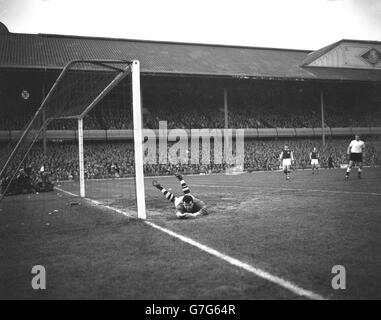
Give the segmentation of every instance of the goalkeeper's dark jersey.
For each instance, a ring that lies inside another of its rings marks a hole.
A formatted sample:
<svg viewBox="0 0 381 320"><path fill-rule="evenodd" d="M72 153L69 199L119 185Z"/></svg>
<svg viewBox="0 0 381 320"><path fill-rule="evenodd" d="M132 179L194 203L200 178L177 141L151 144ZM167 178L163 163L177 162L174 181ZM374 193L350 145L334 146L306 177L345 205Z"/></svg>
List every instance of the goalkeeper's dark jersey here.
<svg viewBox="0 0 381 320"><path fill-rule="evenodd" d="M194 204L191 210L189 211L187 211L183 205L183 204L182 200L176 207L176 208L179 212L184 213L188 212L191 213L195 213L199 211L201 211L201 213L206 213L207 209L206 208L206 204L202 201L196 198L195 197L193 202Z"/></svg>

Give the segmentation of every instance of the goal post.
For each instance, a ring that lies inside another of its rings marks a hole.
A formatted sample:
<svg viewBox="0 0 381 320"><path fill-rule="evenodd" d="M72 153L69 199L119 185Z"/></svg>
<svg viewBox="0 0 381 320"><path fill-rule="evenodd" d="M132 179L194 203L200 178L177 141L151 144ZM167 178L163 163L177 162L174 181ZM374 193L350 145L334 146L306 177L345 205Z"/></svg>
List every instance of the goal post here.
<svg viewBox="0 0 381 320"><path fill-rule="evenodd" d="M132 96L133 129L135 168L135 177L136 181L135 185L136 191L137 213L139 219L146 219L145 196L144 176L143 145L142 123L141 100L140 77L140 64L138 60L133 60L131 66L132 80L131 84ZM86 194L85 190L84 161L83 132L83 117L92 109L89 107L87 112L84 112L78 120L78 139L79 161L80 196L84 198Z"/></svg>
<svg viewBox="0 0 381 320"><path fill-rule="evenodd" d="M135 153L135 170L137 206L138 218L146 219L145 199L144 178L144 172L143 163L144 159L143 154L143 135L142 131L143 123L142 119L141 102L140 74L140 66L139 61L135 60L132 63L132 88L133 120L133 125Z"/></svg>
<svg viewBox="0 0 381 320"><path fill-rule="evenodd" d="M42 139L41 135L48 126L58 120L62 122L77 121L78 157L78 167L79 193L80 197L86 197L86 169L85 165L86 159L86 146L84 149L84 140L86 135L84 131L84 121L85 125L89 114L96 106L105 104L109 95L117 89L117 95L112 103L129 109L126 113L131 113L133 141L132 151L134 155L134 168L130 171L134 175L135 189L135 196L138 218L146 219L143 162L143 145L142 122L139 61L111 60L72 60L63 69L20 137L14 145L3 163L0 173L0 181L6 180L5 189L3 182L0 197L1 201L24 163L28 161L28 155L34 145ZM122 101L125 95L129 95L127 106L126 101ZM121 91L126 88L127 94Z"/></svg>
<svg viewBox="0 0 381 320"><path fill-rule="evenodd" d="M81 119L78 119L78 144L79 164L79 173L80 191L80 195L81 197L85 197L85 187L84 166L84 157L83 136L83 118L79 118Z"/></svg>

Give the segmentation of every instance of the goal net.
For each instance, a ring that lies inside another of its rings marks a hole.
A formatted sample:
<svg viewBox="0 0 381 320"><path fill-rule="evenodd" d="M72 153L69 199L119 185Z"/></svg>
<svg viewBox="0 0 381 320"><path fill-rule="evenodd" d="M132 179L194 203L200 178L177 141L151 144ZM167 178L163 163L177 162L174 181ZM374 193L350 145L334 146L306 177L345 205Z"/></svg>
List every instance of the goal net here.
<svg viewBox="0 0 381 320"><path fill-rule="evenodd" d="M1 158L0 167L1 194L0 201L17 187L17 180L22 176L26 176L33 181L33 185L46 182L45 177L49 177L57 189L73 196L95 198L97 203L107 204L107 200L116 194L120 195L119 207L137 211L139 218L145 219L144 187L142 138L142 126L139 61L87 60L75 60L66 65L26 127L5 149ZM109 180L112 187L108 187L107 183L97 184L98 179Z"/></svg>

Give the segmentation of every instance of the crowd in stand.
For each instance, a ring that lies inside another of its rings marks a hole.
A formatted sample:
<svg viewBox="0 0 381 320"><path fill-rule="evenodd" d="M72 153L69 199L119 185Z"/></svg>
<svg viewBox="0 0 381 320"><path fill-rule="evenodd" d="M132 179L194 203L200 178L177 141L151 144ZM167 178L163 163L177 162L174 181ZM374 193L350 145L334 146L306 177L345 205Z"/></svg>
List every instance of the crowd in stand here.
<svg viewBox="0 0 381 320"><path fill-rule="evenodd" d="M278 106L274 107L268 106L264 107L256 106L231 106L228 110L228 128L316 128L321 127L321 119L320 110L314 110L310 108L296 108ZM214 108L206 106L176 106L148 106L143 109L143 124L145 128L157 129L160 121L167 121L168 129L181 128L225 128L225 117L223 108ZM132 129L132 114L129 108L114 105L106 108L97 108L90 112L84 119L84 129L98 130L115 129ZM381 120L381 109L365 113L357 109L352 110L327 107L325 113L325 124L329 127L359 127L380 126ZM33 114L30 109L26 108L13 113L0 111L0 130L22 130L31 118ZM75 120L54 120L49 125L48 130L77 130L77 124Z"/></svg>
<svg viewBox="0 0 381 320"><path fill-rule="evenodd" d="M356 112L349 112L344 109L337 109L331 108L326 111L325 116L325 122L327 126L332 127L379 127L381 124L381 108L375 110L370 112L366 112L366 113L361 110L357 110Z"/></svg>
<svg viewBox="0 0 381 320"><path fill-rule="evenodd" d="M244 171L275 170L279 169L279 155L284 145L288 144L293 151L296 161L295 166L300 169L309 168L309 155L313 147L317 147L320 153L320 163L322 167L328 167L328 157L332 157L334 168L348 162L346 150L350 139L328 139L325 148L321 148L321 141L311 139L271 140L251 140L245 141L244 164ZM87 142L84 149L85 157L85 179L124 177L131 176L134 172L134 157L133 146L131 142ZM61 180L77 180L79 175L78 146L74 143L50 143L45 156L40 145L36 145L31 151L26 162L30 166L37 172L42 165L50 172L51 177L54 181ZM212 143L211 147L210 160L207 164L190 164L190 160L182 163L174 162L163 164L144 164L145 175L164 175L179 171L185 174L213 173L226 172L231 166L225 163L214 163ZM365 165L381 165L381 140L368 138L366 144ZM200 147L200 160L205 159L206 149ZM189 160L190 150L183 159Z"/></svg>
<svg viewBox="0 0 381 320"><path fill-rule="evenodd" d="M307 105L302 101L294 104L282 105L280 100L272 105L273 100L268 97L253 104L231 97L228 109L228 128L314 128L321 127L321 118L319 104L314 103L314 107ZM159 101L153 99L143 106L143 127L153 129L159 128L159 121L167 121L167 129L225 128L225 113L222 102L209 105L205 99L204 104L185 96L177 100ZM134 163L133 148L131 142L93 143L85 142L85 175L87 179L131 176L134 172ZM254 140L245 140L244 169L249 171L264 170L275 170L279 168L279 155L284 144L288 143L293 150L298 168L307 168L309 164L308 154L315 145L318 149L322 142L311 139L296 139L288 141L271 139L267 140ZM69 180L78 178L78 154L77 145L73 143L50 143L46 155L40 146L34 146L26 162L37 170L43 165L48 169L54 180ZM325 124L330 127L358 127L381 126L381 108L370 105L365 113L363 108L347 107L349 101L330 103L325 105ZM103 130L133 129L132 120L131 103L127 101L123 107L115 100L110 100L107 106L98 105L84 118L84 129ZM179 171L186 173L210 173L225 172L230 167L227 163L217 164L213 159L207 164L145 164L145 175L161 175ZM0 130L22 130L36 111L27 101L19 104L0 108ZM326 148L320 151L321 157L320 161L322 166L327 167L328 157L332 158L335 167L347 162L346 148L349 143L348 139L328 139ZM368 165L381 165L381 144L376 140L366 140L367 151L364 163ZM54 120L48 125L48 130L77 130L77 120ZM0 146L1 155L8 153ZM0 165L4 161L0 155Z"/></svg>

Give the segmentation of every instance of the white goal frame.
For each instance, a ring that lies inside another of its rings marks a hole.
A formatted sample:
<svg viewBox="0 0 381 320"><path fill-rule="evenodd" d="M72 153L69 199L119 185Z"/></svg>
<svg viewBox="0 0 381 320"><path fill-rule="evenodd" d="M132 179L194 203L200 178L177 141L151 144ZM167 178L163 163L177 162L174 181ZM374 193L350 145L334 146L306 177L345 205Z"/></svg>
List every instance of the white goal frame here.
<svg viewBox="0 0 381 320"><path fill-rule="evenodd" d="M132 63L132 93L133 115L134 148L135 162L136 195L137 207L138 218L142 219L146 219L145 195L144 178L144 169L143 165L144 161L143 148L143 138L144 140L142 129L143 129L141 103L140 71L140 65L139 61L135 60Z"/></svg>
<svg viewBox="0 0 381 320"><path fill-rule="evenodd" d="M133 123L134 152L135 168L136 199L137 205L137 214L139 219L146 219L145 195L143 158L143 144L142 121L141 98L140 75L140 64L138 60L133 60L131 65L132 81L132 101ZM83 116L78 119L78 139L79 161L79 171L80 193L80 197L85 198L86 194L84 170L84 159L83 136Z"/></svg>
<svg viewBox="0 0 381 320"><path fill-rule="evenodd" d="M36 119L49 107L48 103L55 92L60 82L71 66L77 63L92 63L119 72L114 78L81 113L80 115L66 115L44 119L41 127L36 131L28 145L27 151L23 153L22 158L17 167L11 175L10 181L1 195L0 193L0 201L3 199L9 187L34 144L50 122L55 119L77 119L78 125L79 174L80 190L80 197L84 198L86 194L84 171L83 126L83 119L98 102L128 74L127 69L114 67L111 64L129 64L128 68L131 73L131 89L132 101L134 152L137 213L139 219L146 219L145 195L143 162L143 145L142 120L141 99L140 76L140 64L138 60L127 61L121 60L72 60L63 69L47 95L31 120L7 159L6 163L0 171L0 178L4 177L8 174L11 162L19 150L22 143L26 140L29 133L31 132Z"/></svg>

